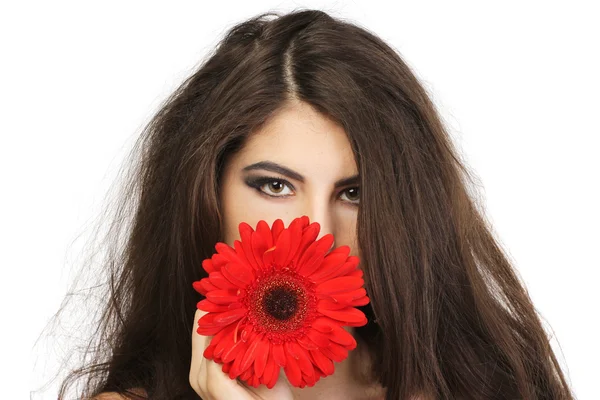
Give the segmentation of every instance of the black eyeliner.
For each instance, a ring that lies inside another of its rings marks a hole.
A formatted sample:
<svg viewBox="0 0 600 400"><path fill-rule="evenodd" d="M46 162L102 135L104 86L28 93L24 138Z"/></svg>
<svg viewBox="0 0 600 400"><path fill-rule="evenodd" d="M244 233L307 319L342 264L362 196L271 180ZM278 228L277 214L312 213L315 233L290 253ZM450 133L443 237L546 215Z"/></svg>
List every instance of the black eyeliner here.
<svg viewBox="0 0 600 400"><path fill-rule="evenodd" d="M275 181L283 184L288 186L291 190L295 190L294 186L290 182L283 178L272 176L261 176L253 177L252 176L244 178L245 183L250 187L256 190L260 194L269 198L287 198L293 195L270 195L259 188L268 183L271 183ZM343 193L349 189L356 189L360 190L360 186L352 186L347 188L343 189L339 192L338 196ZM348 203L350 206L354 206L358 207L360 205L360 201L356 203L352 201L344 201L344 203Z"/></svg>

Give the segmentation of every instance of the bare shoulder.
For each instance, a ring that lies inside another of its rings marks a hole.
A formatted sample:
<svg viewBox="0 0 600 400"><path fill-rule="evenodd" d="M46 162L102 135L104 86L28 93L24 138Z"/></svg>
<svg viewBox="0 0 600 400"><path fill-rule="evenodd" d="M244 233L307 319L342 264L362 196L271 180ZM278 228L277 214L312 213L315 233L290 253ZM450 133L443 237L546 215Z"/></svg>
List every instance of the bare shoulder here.
<svg viewBox="0 0 600 400"><path fill-rule="evenodd" d="M116 392L104 392L94 397L92 400L131 400L133 399L138 400L147 399L147 395L146 391L140 388L128 389L128 391L132 396L124 396Z"/></svg>

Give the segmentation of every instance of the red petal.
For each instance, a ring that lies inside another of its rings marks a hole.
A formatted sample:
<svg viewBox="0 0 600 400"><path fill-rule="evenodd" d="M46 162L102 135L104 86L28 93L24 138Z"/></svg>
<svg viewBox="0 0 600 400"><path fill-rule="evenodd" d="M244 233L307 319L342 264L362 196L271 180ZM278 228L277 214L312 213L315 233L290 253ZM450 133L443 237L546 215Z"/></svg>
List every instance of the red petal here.
<svg viewBox="0 0 600 400"><path fill-rule="evenodd" d="M222 371L226 374L230 371L232 364L231 362L227 363L224 363L222 367Z"/></svg>
<svg viewBox="0 0 600 400"><path fill-rule="evenodd" d="M312 361L311 363L311 370L310 374L306 374L302 373L302 378L303 380L306 384L306 386L311 387L315 384L317 380L317 376L315 372L315 368L313 367L312 366Z"/></svg>
<svg viewBox="0 0 600 400"><path fill-rule="evenodd" d="M240 367L241 371L245 371L254 361L257 355L257 351L260 347L259 346L264 333L261 333L251 341L249 341L249 345L244 356Z"/></svg>
<svg viewBox="0 0 600 400"><path fill-rule="evenodd" d="M357 256L349 256L345 262L338 268L333 271L329 274L320 275L317 278L315 274L311 278L312 281L318 284L328 280L343 276L358 276L354 273L357 271L357 267L360 261ZM362 273L357 277L362 277Z"/></svg>
<svg viewBox="0 0 600 400"><path fill-rule="evenodd" d="M227 305L234 302L238 302L238 297L235 291L231 290L213 290L215 291L208 292L206 296L207 299L216 304L225 304Z"/></svg>
<svg viewBox="0 0 600 400"><path fill-rule="evenodd" d="M262 376L265 368L270 351L270 342L266 336L264 336L260 342L259 346L257 350L257 355L254 364L254 372L258 377Z"/></svg>
<svg viewBox="0 0 600 400"><path fill-rule="evenodd" d="M360 278L349 276L343 276L326 281L316 286L316 294L326 294L330 295L335 293L351 291L359 288L363 286L364 280Z"/></svg>
<svg viewBox="0 0 600 400"><path fill-rule="evenodd" d="M297 387L301 384L302 379L301 372L300 368L295 360L291 357L289 357L284 368L284 372L285 372L288 379L291 384Z"/></svg>
<svg viewBox="0 0 600 400"><path fill-rule="evenodd" d="M319 348L315 343L305 336L304 336L297 339L296 338L297 341L304 349L309 350L316 350Z"/></svg>
<svg viewBox="0 0 600 400"><path fill-rule="evenodd" d="M333 331L336 326L340 326L338 325L340 324L328 318L324 317L321 317L316 319L311 323L312 327L320 332L324 333L328 333Z"/></svg>
<svg viewBox="0 0 600 400"><path fill-rule="evenodd" d="M216 271L211 273L210 272L209 279L212 284L220 289L237 289L239 288L230 281L219 271Z"/></svg>
<svg viewBox="0 0 600 400"><path fill-rule="evenodd" d="M309 351L315 364L326 376L333 374L334 370L334 365L332 360L324 355L319 351Z"/></svg>
<svg viewBox="0 0 600 400"><path fill-rule="evenodd" d="M216 253L212 255L211 260L215 271L219 271L223 265L224 266L229 261L225 256L219 253Z"/></svg>
<svg viewBox="0 0 600 400"><path fill-rule="evenodd" d="M311 361L309 356L307 350L303 349L301 346L294 342L285 342L284 347L289 354L297 361L300 368L303 373L310 376L313 375L314 377L314 368Z"/></svg>
<svg viewBox="0 0 600 400"><path fill-rule="evenodd" d="M246 315L247 311L245 308L239 308L225 312L219 313L214 317L214 323L218 325L228 325L238 320Z"/></svg>
<svg viewBox="0 0 600 400"><path fill-rule="evenodd" d="M244 222L239 224L239 229L243 250L248 262L253 268L255 271L259 268L257 263L254 257L252 246L252 236L254 231L251 226Z"/></svg>
<svg viewBox="0 0 600 400"><path fill-rule="evenodd" d="M259 232L256 231L252 233L251 243L252 247L252 251L254 258L258 265L258 269L262 269L263 265L263 261L262 260L264 252L271 246L267 246L265 239Z"/></svg>
<svg viewBox="0 0 600 400"><path fill-rule="evenodd" d="M287 228L279 235L276 243L276 247L273 253L273 262L281 266L287 266L283 263L285 263L287 259L290 252L291 244L291 233Z"/></svg>
<svg viewBox="0 0 600 400"><path fill-rule="evenodd" d="M244 351L245 353L246 347L245 342L239 340L236 342L234 342L234 344L223 352L221 355L222 360L224 363L228 363L232 361L240 354L245 354L241 352ZM226 372L228 371L223 371Z"/></svg>
<svg viewBox="0 0 600 400"><path fill-rule="evenodd" d="M240 335L242 341L247 342L251 334L253 331L253 325L249 324L243 328L243 329Z"/></svg>
<svg viewBox="0 0 600 400"><path fill-rule="evenodd" d="M248 284L252 282L255 278L253 273L250 268L240 264L233 263L229 263L220 270L226 278L231 282L241 288L246 288Z"/></svg>
<svg viewBox="0 0 600 400"><path fill-rule="evenodd" d="M335 343L331 343L328 347L320 350L323 354L325 356L333 360L333 361L340 362L347 358L348 354L348 350L341 346Z"/></svg>
<svg viewBox="0 0 600 400"><path fill-rule="evenodd" d="M214 335L223 330L223 326L214 324L214 320L215 314L213 313L207 313L198 320L198 326L196 330L198 334L206 336L210 336Z"/></svg>
<svg viewBox="0 0 600 400"><path fill-rule="evenodd" d="M357 345L355 338L348 332L344 328L340 327L336 327L330 334L329 332L329 338L333 341L345 347L349 350L353 350Z"/></svg>
<svg viewBox="0 0 600 400"><path fill-rule="evenodd" d="M306 335L308 338L320 347L326 347L329 345L330 341L328 336L314 329L309 329Z"/></svg>
<svg viewBox="0 0 600 400"><path fill-rule="evenodd" d="M272 248L274 243L271 230L268 224L265 220L259 220L257 224L256 231L258 233L263 237L265 243L267 248Z"/></svg>
<svg viewBox="0 0 600 400"><path fill-rule="evenodd" d="M239 356L234 359L234 360L228 375L230 379L234 379L238 377L244 371L240 370L241 360L242 362L242 358L243 357ZM244 351L246 348L246 343L242 342L244 343Z"/></svg>
<svg viewBox="0 0 600 400"><path fill-rule="evenodd" d="M349 304L342 303L338 303L328 299L322 299L318 301L317 306L318 307L320 307L331 310L339 310L347 307L348 305Z"/></svg>
<svg viewBox="0 0 600 400"><path fill-rule="evenodd" d="M303 235L303 231L305 222L306 222L304 218L297 218L292 221L287 229L290 233L290 247L289 252L287 256L283 262L283 265L288 265L294 260L298 261L298 255L301 255L304 249L302 247L303 240L302 239ZM311 240L306 246L312 242Z"/></svg>
<svg viewBox="0 0 600 400"><path fill-rule="evenodd" d="M347 274L349 276L363 277L363 271L361 269L357 269L352 271Z"/></svg>
<svg viewBox="0 0 600 400"><path fill-rule="evenodd" d="M288 261L295 260L296 264L310 246L314 242L317 237L320 230L320 225L316 222L309 225L302 230L298 231L293 231L291 236L292 240L292 245L290 253L288 257Z"/></svg>
<svg viewBox="0 0 600 400"><path fill-rule="evenodd" d="M228 305L218 305L206 299L203 299L197 303L197 309L208 312L224 312L229 310L229 309Z"/></svg>
<svg viewBox="0 0 600 400"><path fill-rule="evenodd" d="M264 266L267 267L272 265L274 261L274 251L276 250L276 246L272 246L274 247L271 247L265 251L262 257L262 261Z"/></svg>
<svg viewBox="0 0 600 400"><path fill-rule="evenodd" d="M348 304L355 300L366 296L366 289L363 287L350 292L342 293L331 294L330 297L336 302Z"/></svg>
<svg viewBox="0 0 600 400"><path fill-rule="evenodd" d="M213 357L215 346L215 345L210 344L212 345L207 346L203 352L203 356L208 359L211 360L215 357Z"/></svg>
<svg viewBox="0 0 600 400"><path fill-rule="evenodd" d="M202 280L198 281L196 281L192 283L193 288L199 293L205 296L208 291L208 290L204 288ZM208 283L208 279L206 278L202 278L205 279L207 280Z"/></svg>
<svg viewBox="0 0 600 400"><path fill-rule="evenodd" d="M320 268L316 272L312 274L313 279L317 279L321 275L325 275L331 273L332 270L335 270L342 266L347 259L350 251L350 247L346 245L343 245L336 248L326 255L324 260Z"/></svg>
<svg viewBox="0 0 600 400"><path fill-rule="evenodd" d="M216 270L211 259L209 258L206 259L202 261L202 266L207 273L210 273Z"/></svg>
<svg viewBox="0 0 600 400"><path fill-rule="evenodd" d="M281 218L277 219L276 219L272 225L271 229L273 241L273 243L277 244L278 239L279 235L283 232L284 228L284 224Z"/></svg>
<svg viewBox="0 0 600 400"><path fill-rule="evenodd" d="M363 306L369 303L370 301L370 299L366 296L363 297L355 300L354 300L349 304L354 307L360 306Z"/></svg>
<svg viewBox="0 0 600 400"><path fill-rule="evenodd" d="M282 344L273 344L271 349L273 356L273 358L276 364L282 367L285 367L286 363L286 358L283 346Z"/></svg>
<svg viewBox="0 0 600 400"><path fill-rule="evenodd" d="M269 356L265 369L264 374L264 379L266 386L270 389L274 387L276 383L279 376L280 369L279 365L275 364L273 357Z"/></svg>
<svg viewBox="0 0 600 400"><path fill-rule="evenodd" d="M219 341L218 341L215 347L214 353L213 355L216 360L217 361L221 361L221 357L224 351L228 348L232 347L234 343L231 337L226 337Z"/></svg>
<svg viewBox="0 0 600 400"><path fill-rule="evenodd" d="M235 249L227 244L222 242L215 243L215 250L222 255L227 258L227 263L232 263L230 262L241 264L245 264L246 260L242 257L239 256Z"/></svg>
<svg viewBox="0 0 600 400"><path fill-rule="evenodd" d="M323 308L318 307L318 311L324 315L336 320L340 321L346 325L353 322L361 322L366 318L363 312L353 307L348 307L344 309L340 310L331 310Z"/></svg>

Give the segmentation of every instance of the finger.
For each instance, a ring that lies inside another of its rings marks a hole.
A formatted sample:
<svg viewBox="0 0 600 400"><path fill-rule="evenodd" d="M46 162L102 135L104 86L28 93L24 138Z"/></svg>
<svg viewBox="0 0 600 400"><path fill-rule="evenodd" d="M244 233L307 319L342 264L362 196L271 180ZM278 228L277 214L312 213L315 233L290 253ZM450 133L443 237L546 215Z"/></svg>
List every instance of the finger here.
<svg viewBox="0 0 600 400"><path fill-rule="evenodd" d="M195 391L202 397L206 386L206 370L203 366L207 360L203 356L204 351L212 339L212 336L207 336L201 335L197 332L198 326L198 320L208 312L196 309L193 325L191 335L192 333L192 352L189 378L190 384Z"/></svg>

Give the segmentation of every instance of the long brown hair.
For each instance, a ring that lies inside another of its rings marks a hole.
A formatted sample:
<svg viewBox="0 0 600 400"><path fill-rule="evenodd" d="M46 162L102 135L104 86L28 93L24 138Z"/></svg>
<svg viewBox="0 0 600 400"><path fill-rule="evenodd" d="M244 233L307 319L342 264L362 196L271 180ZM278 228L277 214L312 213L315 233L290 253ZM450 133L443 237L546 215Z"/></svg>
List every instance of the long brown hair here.
<svg viewBox="0 0 600 400"><path fill-rule="evenodd" d="M79 378L85 381L81 395L86 397L110 390L125 394L127 388L144 388L152 399L198 398L188 383L193 316L199 296L190 285L205 276L199 262L213 254L215 242L222 240L219 183L224 164L244 144L244 140L290 99L300 99L343 126L351 143L360 175L361 205L358 213L357 234L362 256L361 263L371 304L363 308L371 323L355 330L373 358L372 376L386 389L386 399L408 399L418 394L437 399L573 399L531 298L496 238L473 189L473 176L454 148L449 135L424 88L397 52L368 30L318 10L296 10L287 14L263 13L231 28L211 55L172 94L142 132L131 156L132 165L106 236L109 249L102 268L107 272L105 308L86 354L93 355L83 367L71 372L61 385L61 399Z"/></svg>

